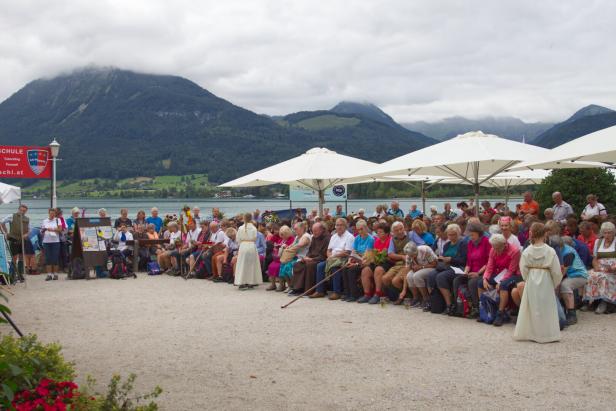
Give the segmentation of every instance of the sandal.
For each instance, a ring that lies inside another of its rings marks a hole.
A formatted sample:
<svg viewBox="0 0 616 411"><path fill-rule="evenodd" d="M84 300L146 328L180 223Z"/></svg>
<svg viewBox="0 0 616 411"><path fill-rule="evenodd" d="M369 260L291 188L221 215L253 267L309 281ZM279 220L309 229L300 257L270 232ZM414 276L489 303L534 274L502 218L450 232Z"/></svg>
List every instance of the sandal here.
<svg viewBox="0 0 616 411"><path fill-rule="evenodd" d="M401 305L403 303L404 299L405 298L398 298L394 303L393 301L393 305Z"/></svg>

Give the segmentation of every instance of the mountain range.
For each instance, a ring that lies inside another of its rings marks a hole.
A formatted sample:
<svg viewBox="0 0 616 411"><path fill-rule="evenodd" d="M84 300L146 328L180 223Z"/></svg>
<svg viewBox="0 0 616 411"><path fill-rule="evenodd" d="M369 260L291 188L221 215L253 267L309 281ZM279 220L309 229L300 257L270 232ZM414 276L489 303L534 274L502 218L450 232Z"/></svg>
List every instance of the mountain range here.
<svg viewBox="0 0 616 411"><path fill-rule="evenodd" d="M0 104L0 145L46 145L55 137L61 144L61 161L58 166L59 175L66 179L97 177L118 179L135 176L180 175L194 173L207 173L210 181L220 183L300 154L315 146L321 146L363 159L380 162L434 143L433 139L397 126L388 125L364 115L321 111L296 113L277 121L237 106L218 97L194 83L181 77L145 74L112 68L89 68L47 79L41 79L31 82Z"/></svg>
<svg viewBox="0 0 616 411"><path fill-rule="evenodd" d="M139 176L176 175L207 173L210 181L220 183L298 155L315 146L326 147L341 153L376 162L382 162L465 132L479 129L508 138L529 142L546 147L552 147L587 133L616 124L616 111L594 105L583 108L561 124L527 123L515 118L491 118L473 120L457 117L434 123L418 122L402 126L374 104L344 101L328 110L306 111L275 117L260 115L226 101L188 80L177 76L144 74L115 68L85 68L51 78L32 81L0 104L0 145L46 145L55 137L62 144L58 167L59 178L71 180L93 177L118 179Z"/></svg>
<svg viewBox="0 0 616 411"><path fill-rule="evenodd" d="M478 119L471 119L458 116L444 119L437 122L427 122L421 121L402 124L407 128L413 130L442 141L470 131L480 130L484 132L517 141L524 141L529 142L553 126L553 123L527 123L517 118L511 117L486 117Z"/></svg>

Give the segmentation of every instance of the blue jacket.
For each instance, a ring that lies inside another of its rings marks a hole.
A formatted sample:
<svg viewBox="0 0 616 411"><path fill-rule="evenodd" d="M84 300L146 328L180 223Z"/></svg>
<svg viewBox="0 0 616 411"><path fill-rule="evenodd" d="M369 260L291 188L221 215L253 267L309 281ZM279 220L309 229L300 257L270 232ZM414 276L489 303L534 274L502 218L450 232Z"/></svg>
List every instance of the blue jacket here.
<svg viewBox="0 0 616 411"><path fill-rule="evenodd" d="M567 268L566 272L566 276L570 278L574 278L579 277L588 278L588 276L586 268L580 257L574 248L566 244L561 248L562 260L565 261L565 259L572 261ZM567 256L571 256L572 254L573 258L567 258Z"/></svg>
<svg viewBox="0 0 616 411"><path fill-rule="evenodd" d="M466 265L467 259L468 243L468 239L461 238L457 244L457 248L455 256L451 259L450 266L457 267L463 269ZM447 250L450 248L451 244L450 242L446 242L443 248L443 254L446 254Z"/></svg>
<svg viewBox="0 0 616 411"><path fill-rule="evenodd" d="M577 253L584 264L586 268L592 267L592 256L586 244L577 239L573 239L574 244L573 247Z"/></svg>

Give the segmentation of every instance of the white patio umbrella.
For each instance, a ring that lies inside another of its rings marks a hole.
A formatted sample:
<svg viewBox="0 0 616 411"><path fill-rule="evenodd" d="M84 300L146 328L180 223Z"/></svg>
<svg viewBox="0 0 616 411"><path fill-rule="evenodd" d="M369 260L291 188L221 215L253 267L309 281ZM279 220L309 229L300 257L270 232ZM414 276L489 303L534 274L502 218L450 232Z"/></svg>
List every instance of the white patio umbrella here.
<svg viewBox="0 0 616 411"><path fill-rule="evenodd" d="M546 149L521 143L477 131L467 133L446 141L405 155L391 160L376 167L367 176L373 177L403 174L407 175L422 174L445 177L463 180L472 185L474 189L476 206L478 211L479 189L480 185L502 172L525 160L531 160L536 161L550 152Z"/></svg>
<svg viewBox="0 0 616 411"><path fill-rule="evenodd" d="M6 204L21 199L21 189L18 187L10 185L4 183L0 183L0 204Z"/></svg>
<svg viewBox="0 0 616 411"><path fill-rule="evenodd" d="M278 184L297 185L307 187L318 192L319 204L319 214L323 215L324 191L338 184L347 184L365 182L370 181L365 177L357 179L357 176L364 174L378 164L371 162L340 154L325 148L314 148L299 156L223 184L219 187L251 187Z"/></svg>
<svg viewBox="0 0 616 411"><path fill-rule="evenodd" d="M547 169L570 168L583 168L604 167L616 164L616 125L608 128L591 133L568 142L552 149L548 155L535 161L526 161L512 168L513 170L522 169Z"/></svg>

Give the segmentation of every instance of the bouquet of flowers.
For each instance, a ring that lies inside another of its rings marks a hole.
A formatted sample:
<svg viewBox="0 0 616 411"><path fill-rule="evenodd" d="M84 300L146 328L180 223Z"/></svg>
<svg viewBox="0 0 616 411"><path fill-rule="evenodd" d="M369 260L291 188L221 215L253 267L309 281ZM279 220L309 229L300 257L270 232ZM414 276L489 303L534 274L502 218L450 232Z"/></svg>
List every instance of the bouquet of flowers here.
<svg viewBox="0 0 616 411"><path fill-rule="evenodd" d="M377 252L375 249L374 256L374 262L376 265L380 265L384 264L387 260L387 250L385 249Z"/></svg>

